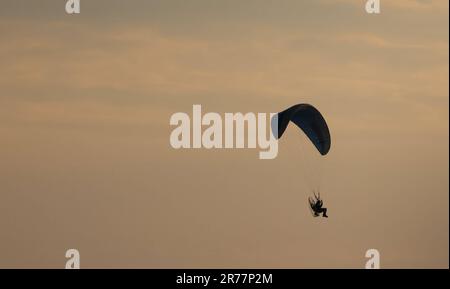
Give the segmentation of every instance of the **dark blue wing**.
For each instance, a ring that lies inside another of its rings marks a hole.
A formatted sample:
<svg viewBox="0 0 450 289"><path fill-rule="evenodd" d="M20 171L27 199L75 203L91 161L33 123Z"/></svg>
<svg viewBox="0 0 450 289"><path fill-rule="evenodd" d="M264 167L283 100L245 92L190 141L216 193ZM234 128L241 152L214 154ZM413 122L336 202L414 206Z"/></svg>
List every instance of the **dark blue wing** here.
<svg viewBox="0 0 450 289"><path fill-rule="evenodd" d="M293 122L295 124L305 133L320 153L322 155L326 155L330 149L331 145L331 139L329 130L326 121L318 110L310 104L297 104L277 114L278 120L278 134L277 138L281 137L288 126L289 122Z"/></svg>

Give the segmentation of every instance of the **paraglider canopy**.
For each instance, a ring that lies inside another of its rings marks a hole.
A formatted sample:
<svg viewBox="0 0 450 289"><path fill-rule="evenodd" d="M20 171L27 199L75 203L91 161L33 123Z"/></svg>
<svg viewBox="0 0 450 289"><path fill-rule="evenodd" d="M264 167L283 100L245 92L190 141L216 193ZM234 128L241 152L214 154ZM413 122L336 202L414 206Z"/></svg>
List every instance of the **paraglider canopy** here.
<svg viewBox="0 0 450 289"><path fill-rule="evenodd" d="M326 121L318 110L310 104L297 104L277 114L272 120L272 126L277 125L278 129L278 133L274 136L278 139L282 136L290 121L292 122L302 130L314 145L321 155L325 155L329 152L331 144L331 139L329 130ZM279 123L273 123L277 119Z"/></svg>

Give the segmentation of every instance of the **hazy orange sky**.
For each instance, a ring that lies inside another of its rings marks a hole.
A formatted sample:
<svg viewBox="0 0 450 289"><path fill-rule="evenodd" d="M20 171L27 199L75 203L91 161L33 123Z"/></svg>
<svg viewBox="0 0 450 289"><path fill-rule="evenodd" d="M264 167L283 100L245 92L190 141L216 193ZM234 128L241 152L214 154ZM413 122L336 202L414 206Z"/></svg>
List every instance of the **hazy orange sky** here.
<svg viewBox="0 0 450 289"><path fill-rule="evenodd" d="M379 249L383 268L448 268L449 260L449 126L449 61L448 0L381 0L381 15L369 15L364 11L365 0L308 0L139 1L97 0L81 1L81 15L66 15L63 1L0 0L0 267L64 268L66 249L75 248L81 252L81 267L172 268L182 267L333 268L364 268L366 249ZM190 113L194 104L201 104L206 112L277 112L295 103L311 103L321 111L329 124L333 142L329 155L319 160L323 168L320 185L330 219L312 218L306 204L311 188L305 179L297 129L289 127L279 145L278 159L260 161L256 150L173 150L169 143L171 114L181 111Z"/></svg>

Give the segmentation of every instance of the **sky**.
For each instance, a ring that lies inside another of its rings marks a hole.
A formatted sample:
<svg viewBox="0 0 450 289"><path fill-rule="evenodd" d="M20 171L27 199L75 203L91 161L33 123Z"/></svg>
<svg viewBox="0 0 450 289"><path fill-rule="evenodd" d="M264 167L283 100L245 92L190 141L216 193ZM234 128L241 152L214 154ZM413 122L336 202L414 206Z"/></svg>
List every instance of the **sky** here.
<svg viewBox="0 0 450 289"><path fill-rule="evenodd" d="M65 1L0 0L0 268L64 268L66 249L79 249L82 268L364 268L367 249L378 249L382 268L448 268L449 264L449 111L449 61L448 0L381 0L381 14L366 14L363 0L238 0L140 1L97 0L81 1L81 14L65 14ZM170 116L177 112L192 113L192 104L201 104L204 112L277 112L297 103L311 103L322 112L330 129L333 144L327 157L317 157L293 125L288 128L279 144L279 156L273 160L259 160L257 150L174 150L170 145ZM320 187L330 218L312 218L306 201L312 189Z"/></svg>

